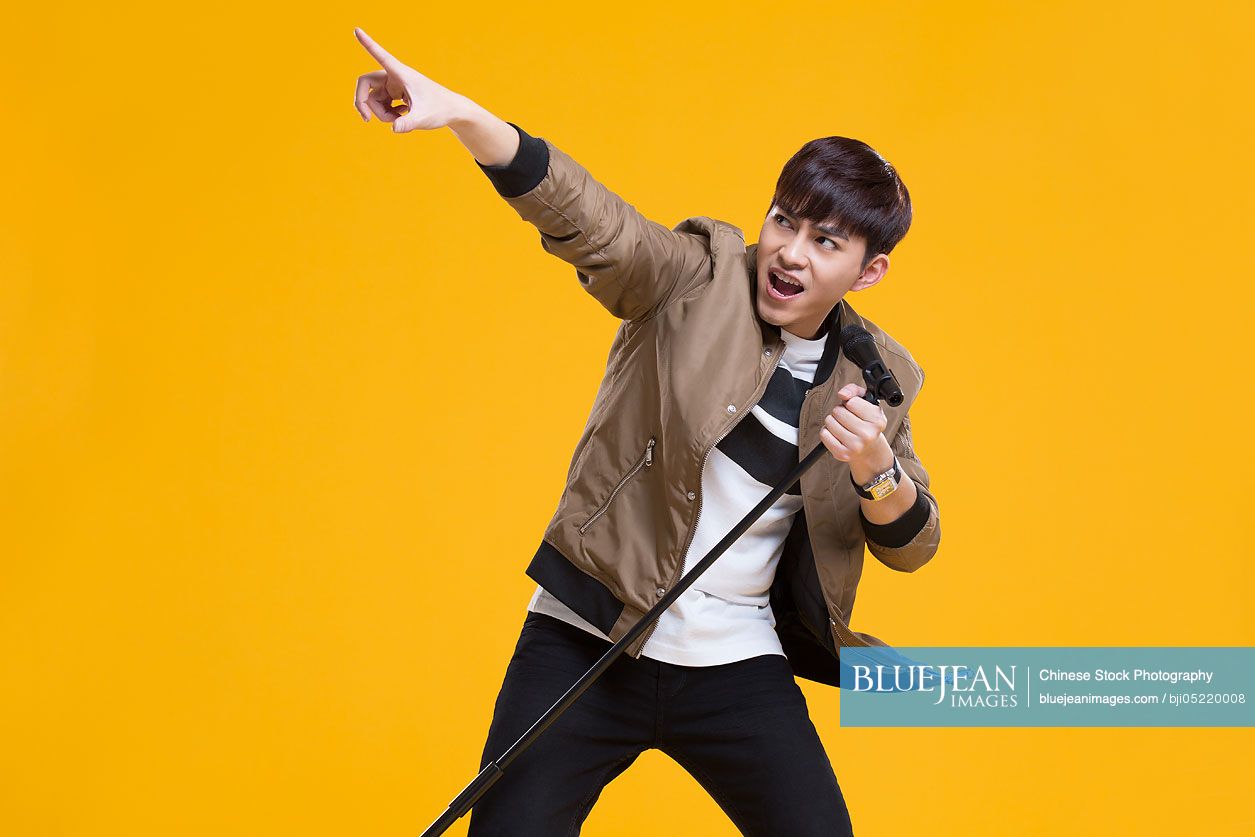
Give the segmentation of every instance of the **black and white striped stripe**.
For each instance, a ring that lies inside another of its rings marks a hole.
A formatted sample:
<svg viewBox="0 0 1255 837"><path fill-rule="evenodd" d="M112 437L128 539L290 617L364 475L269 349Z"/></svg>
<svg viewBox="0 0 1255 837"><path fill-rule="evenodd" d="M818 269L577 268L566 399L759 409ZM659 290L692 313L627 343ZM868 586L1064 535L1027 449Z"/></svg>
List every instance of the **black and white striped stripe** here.
<svg viewBox="0 0 1255 837"><path fill-rule="evenodd" d="M777 366L762 398L751 412L751 416L744 419L717 445L718 449L758 483L768 489L778 484L799 461L798 432L802 402L813 378L814 367L794 362L795 369ZM786 493L801 496L800 484L795 482Z"/></svg>

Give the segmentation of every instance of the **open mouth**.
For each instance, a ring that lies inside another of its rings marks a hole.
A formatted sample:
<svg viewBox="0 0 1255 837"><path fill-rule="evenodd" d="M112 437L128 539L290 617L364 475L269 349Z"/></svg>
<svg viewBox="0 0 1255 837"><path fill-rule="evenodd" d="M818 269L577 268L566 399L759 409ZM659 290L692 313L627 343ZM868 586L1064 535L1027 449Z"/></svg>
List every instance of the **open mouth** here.
<svg viewBox="0 0 1255 837"><path fill-rule="evenodd" d="M801 295L804 291L803 287L786 279L773 270L768 271L768 292L771 297L778 300L787 300Z"/></svg>

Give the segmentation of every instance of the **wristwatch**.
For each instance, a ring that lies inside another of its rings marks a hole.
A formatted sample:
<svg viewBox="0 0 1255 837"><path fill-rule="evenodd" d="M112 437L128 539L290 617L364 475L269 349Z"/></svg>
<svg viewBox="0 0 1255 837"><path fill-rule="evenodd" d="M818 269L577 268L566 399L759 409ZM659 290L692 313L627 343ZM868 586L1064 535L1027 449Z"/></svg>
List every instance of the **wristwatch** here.
<svg viewBox="0 0 1255 837"><path fill-rule="evenodd" d="M873 501L882 499L896 491L903 478L903 474L896 456L894 456L893 467L877 475L870 481L864 485L860 485L855 481L851 472L851 480L859 496Z"/></svg>

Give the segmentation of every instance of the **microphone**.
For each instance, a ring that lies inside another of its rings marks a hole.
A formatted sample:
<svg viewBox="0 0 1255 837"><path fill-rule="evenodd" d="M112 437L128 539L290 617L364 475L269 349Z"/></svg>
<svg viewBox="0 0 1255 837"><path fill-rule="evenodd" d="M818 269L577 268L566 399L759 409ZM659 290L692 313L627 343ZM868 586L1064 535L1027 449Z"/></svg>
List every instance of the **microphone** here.
<svg viewBox="0 0 1255 837"><path fill-rule="evenodd" d="M850 325L842 329L839 335L840 344L847 357L861 369L867 389L864 398L874 404L878 403L877 398L883 398L892 406L899 406L905 398L896 380L883 361L876 347L874 337L865 329L857 325Z"/></svg>

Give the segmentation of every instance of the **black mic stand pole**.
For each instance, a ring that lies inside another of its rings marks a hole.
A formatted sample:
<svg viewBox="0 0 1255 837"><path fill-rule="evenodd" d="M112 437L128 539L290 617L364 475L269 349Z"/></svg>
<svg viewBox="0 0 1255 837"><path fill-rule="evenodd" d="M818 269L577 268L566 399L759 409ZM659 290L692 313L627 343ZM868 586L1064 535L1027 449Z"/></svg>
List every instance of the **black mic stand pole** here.
<svg viewBox="0 0 1255 837"><path fill-rule="evenodd" d="M769 508L799 479L802 474L829 452L822 442L813 449L697 564L618 641L549 709L512 745L497 759L491 761L452 801L446 810L422 833L421 837L437 837L471 809L475 803L504 773L504 769L519 755L590 686L639 635L643 632ZM869 370L863 370L868 391L861 397L877 405L878 380Z"/></svg>

